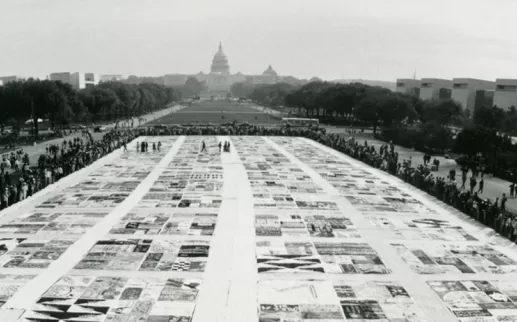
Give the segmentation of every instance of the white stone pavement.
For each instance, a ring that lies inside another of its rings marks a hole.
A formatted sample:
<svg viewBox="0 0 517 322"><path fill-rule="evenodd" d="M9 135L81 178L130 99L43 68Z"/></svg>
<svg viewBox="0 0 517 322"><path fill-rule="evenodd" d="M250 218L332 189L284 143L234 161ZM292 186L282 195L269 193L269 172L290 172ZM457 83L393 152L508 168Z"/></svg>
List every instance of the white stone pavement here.
<svg viewBox="0 0 517 322"><path fill-rule="evenodd" d="M460 215L449 211L399 180L310 140L290 137L231 137L194 136L146 138L150 144L160 141L163 145L160 152L136 153L132 142L128 152L117 151L32 197L0 213L0 321L149 321L239 322L246 321L274 322L385 321L517 321L517 253L511 245ZM217 143L231 141L231 153L219 153ZM206 143L207 151L200 151L202 142Z"/></svg>

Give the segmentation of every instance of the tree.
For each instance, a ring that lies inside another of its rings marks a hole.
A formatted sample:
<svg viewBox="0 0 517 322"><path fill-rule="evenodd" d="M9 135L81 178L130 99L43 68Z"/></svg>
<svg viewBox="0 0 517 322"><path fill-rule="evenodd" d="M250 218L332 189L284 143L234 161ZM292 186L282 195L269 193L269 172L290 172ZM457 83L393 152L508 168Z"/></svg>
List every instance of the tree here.
<svg viewBox="0 0 517 322"><path fill-rule="evenodd" d="M399 96L395 95L390 95L383 100L380 107L379 114L380 119L382 120L383 126L388 127L392 126L394 124L399 124L403 121L408 121L408 123L412 123L417 117L417 113L413 107L408 101Z"/></svg>
<svg viewBox="0 0 517 322"><path fill-rule="evenodd" d="M443 126L458 126L462 124L463 118L463 113L462 108L460 104L450 99L446 99L444 100L430 100L425 102L423 117L423 122L433 122L439 124Z"/></svg>
<svg viewBox="0 0 517 322"><path fill-rule="evenodd" d="M496 106L491 107L485 106L479 106L474 110L473 119L474 123L481 126L496 130L503 130L503 125L505 117L505 111L501 109Z"/></svg>
<svg viewBox="0 0 517 322"><path fill-rule="evenodd" d="M262 84L258 85L254 87L253 91L248 95L249 98L263 105L275 107L280 106L286 104L286 97L292 92L294 88L292 85L285 83L277 83L272 85Z"/></svg>
<svg viewBox="0 0 517 322"><path fill-rule="evenodd" d="M495 132L494 131L479 125L473 125L465 128L461 131L458 134L455 141L455 146L454 148L455 152L465 154L470 156L474 156L480 153L486 155L489 150L490 146L494 144L493 140L495 136Z"/></svg>
<svg viewBox="0 0 517 322"><path fill-rule="evenodd" d="M513 134L517 134L517 110L515 106L512 106L508 108L508 109L505 113L504 119L503 121L502 128L505 133Z"/></svg>
<svg viewBox="0 0 517 322"><path fill-rule="evenodd" d="M235 83L230 87L230 91L233 96L236 97L242 98L247 97L252 93L254 89L254 85L252 83L248 82L237 82L239 83Z"/></svg>
<svg viewBox="0 0 517 322"><path fill-rule="evenodd" d="M442 151L448 150L454 147L454 141L451 129L434 122L431 122L422 124L420 129L421 139L424 147L433 151L437 150Z"/></svg>
<svg viewBox="0 0 517 322"><path fill-rule="evenodd" d="M108 120L113 120L113 113L116 105L120 104L120 101L116 93L112 90L108 88L103 88L98 86L96 87L91 87L87 88L80 93L80 98L85 106L87 107L89 112L94 116L93 119L95 121Z"/></svg>
<svg viewBox="0 0 517 322"><path fill-rule="evenodd" d="M367 96L360 100L356 106L355 111L357 118L373 125L373 132L375 136L379 121L379 115L381 104L377 98L373 97L369 97Z"/></svg>
<svg viewBox="0 0 517 322"><path fill-rule="evenodd" d="M185 85L195 96L198 96L204 88L204 85L200 82L194 77L189 77L186 82Z"/></svg>
<svg viewBox="0 0 517 322"><path fill-rule="evenodd" d="M12 123L14 130L18 133L27 120L32 120L35 136L39 135L38 119L49 119L53 128L58 124L65 125L72 121L84 122L92 119L97 121L117 119L119 117L137 116L166 107L169 104L182 98L180 93L172 88L167 88L162 85L148 83L136 84L125 84L121 82L108 82L76 91L71 85L57 81L29 79L25 81L8 82L5 86L0 86L0 128Z"/></svg>

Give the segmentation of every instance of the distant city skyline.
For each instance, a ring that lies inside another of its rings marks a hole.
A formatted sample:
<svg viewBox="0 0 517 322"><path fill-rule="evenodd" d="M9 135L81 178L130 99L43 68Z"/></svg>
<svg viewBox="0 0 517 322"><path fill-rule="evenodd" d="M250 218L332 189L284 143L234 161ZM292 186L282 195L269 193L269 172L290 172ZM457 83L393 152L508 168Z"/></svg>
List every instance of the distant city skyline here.
<svg viewBox="0 0 517 322"><path fill-rule="evenodd" d="M280 75L290 75L306 79L316 76L326 80L343 79L360 79L393 81L398 78L412 78L415 70L418 78L432 77L441 78L468 77L493 80L497 78L517 78L517 38L512 35L517 26L514 15L517 10L517 1L509 0L490 1L486 0L425 1L417 0L328 0L323 3L309 0L258 1L242 0L196 0L190 1L168 0L153 0L152 5L141 0L44 0L1 0L0 5L0 38L4 42L0 54L0 76L15 75L44 78L52 72L95 72L101 74L114 74L146 76L158 76L175 73L188 74L209 71L211 57L206 56L222 41L232 66L232 73L258 74L271 64Z"/></svg>

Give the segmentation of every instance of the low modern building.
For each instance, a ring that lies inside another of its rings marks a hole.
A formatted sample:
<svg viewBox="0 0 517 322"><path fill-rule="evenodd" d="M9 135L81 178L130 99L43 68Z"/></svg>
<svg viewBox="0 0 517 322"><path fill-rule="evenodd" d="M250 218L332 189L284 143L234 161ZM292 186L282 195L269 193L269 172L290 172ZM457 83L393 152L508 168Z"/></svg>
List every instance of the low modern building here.
<svg viewBox="0 0 517 322"><path fill-rule="evenodd" d="M452 88L452 81L450 80L434 78L423 78L421 81L420 94L420 98L425 100L430 99L440 99L447 96L447 94Z"/></svg>
<svg viewBox="0 0 517 322"><path fill-rule="evenodd" d="M396 92L412 95L414 95L418 97L420 96L420 90L421 82L420 80L412 79L397 79L396 84Z"/></svg>
<svg viewBox="0 0 517 322"><path fill-rule="evenodd" d="M77 72L73 74L72 74L71 78L72 82L72 86L77 89L82 89L91 86L97 85L99 82L99 75L95 73L89 73Z"/></svg>
<svg viewBox="0 0 517 322"><path fill-rule="evenodd" d="M496 79L496 85L493 104L501 108L505 109L509 107L513 106L517 107L517 79Z"/></svg>
<svg viewBox="0 0 517 322"><path fill-rule="evenodd" d="M24 79L18 76L1 76L0 78L0 82L1 80L3 84L7 84L9 82L18 80L22 80Z"/></svg>
<svg viewBox="0 0 517 322"><path fill-rule="evenodd" d="M494 105L494 101L495 91L493 90L477 90L475 94L475 98L474 109L472 110L469 109L471 116L472 114L475 109L482 107L491 107Z"/></svg>
<svg viewBox="0 0 517 322"><path fill-rule="evenodd" d="M60 82L71 84L71 75L73 75L69 72L59 72L57 73L52 73L49 75L49 79L52 81L62 81Z"/></svg>
<svg viewBox="0 0 517 322"><path fill-rule="evenodd" d="M118 74L102 74L104 75L100 75L99 80L99 82L119 81L121 81L123 78L123 76Z"/></svg>
<svg viewBox="0 0 517 322"><path fill-rule="evenodd" d="M446 99L451 99L452 91L450 88L439 88L438 95L437 99L441 100Z"/></svg>
<svg viewBox="0 0 517 322"><path fill-rule="evenodd" d="M469 78L454 78L452 82L452 89L451 98L456 101L462 105L463 111L468 109L471 113L474 111L476 103L476 94L478 90L487 91L493 91L495 88L495 82L484 80Z"/></svg>
<svg viewBox="0 0 517 322"><path fill-rule="evenodd" d="M60 81L70 84L73 88L78 89L83 89L89 86L97 85L99 82L99 75L94 73L88 73L78 72L74 73L66 72L61 72L59 73L53 73L49 75L50 80L56 81Z"/></svg>

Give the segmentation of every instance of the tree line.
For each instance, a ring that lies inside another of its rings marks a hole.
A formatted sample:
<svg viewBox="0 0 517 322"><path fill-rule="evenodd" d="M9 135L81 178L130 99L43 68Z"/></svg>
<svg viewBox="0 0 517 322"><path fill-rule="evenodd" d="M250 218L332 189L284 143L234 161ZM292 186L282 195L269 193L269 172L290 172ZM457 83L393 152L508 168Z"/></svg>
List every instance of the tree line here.
<svg viewBox="0 0 517 322"><path fill-rule="evenodd" d="M452 100L434 100L424 101L412 95L397 93L385 88L368 86L361 83L342 84L327 82L312 82L299 87L286 84L261 85L254 87L247 96L258 103L274 107L286 107L306 117L318 118L327 123L346 123L372 126L375 133L380 127L384 129L396 126L414 126L427 123L435 123L444 126L457 126L461 124L463 113L461 106Z"/></svg>
<svg viewBox="0 0 517 322"><path fill-rule="evenodd" d="M459 161L464 163L474 160L487 164L493 172L512 172L516 175L497 173L501 176L517 180L517 146L511 143L511 136L517 135L517 109L513 106L507 109L503 109L496 106L477 106L473 112L463 109L460 104L451 99L431 100L423 100L413 95L393 92L388 89L370 86L359 83L343 84L318 81L299 86L285 84L261 85L256 86L241 83L232 85L232 93L237 96L245 96L260 104L275 108L287 109L305 117L316 118L327 124L353 125L372 128L375 136L386 141L392 141L397 144L429 153L444 152L454 152L465 156Z"/></svg>
<svg viewBox="0 0 517 322"><path fill-rule="evenodd" d="M118 82L105 82L76 91L71 85L60 81L56 81L33 79L9 82L0 87L0 125L2 133L6 126L11 126L16 134L20 131L28 120L32 120L34 127L34 135L38 137L38 119L48 119L52 128L68 125L72 123L83 123L111 121L136 117L164 108L171 103L181 100L181 93L173 88L147 83L135 85Z"/></svg>

